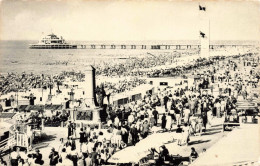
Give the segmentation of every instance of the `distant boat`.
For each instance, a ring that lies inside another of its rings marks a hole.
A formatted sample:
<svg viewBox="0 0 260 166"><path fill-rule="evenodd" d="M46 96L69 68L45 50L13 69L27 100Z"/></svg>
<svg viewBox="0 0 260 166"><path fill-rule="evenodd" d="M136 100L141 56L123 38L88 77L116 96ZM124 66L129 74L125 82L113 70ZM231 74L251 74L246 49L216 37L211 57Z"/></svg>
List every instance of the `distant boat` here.
<svg viewBox="0 0 260 166"><path fill-rule="evenodd" d="M50 34L43 38L36 44L31 44L30 43L29 48L34 49L77 49L77 45L75 44L70 44L65 42L65 39L63 39L62 36L60 38L56 36L58 35L56 35L52 33L53 34Z"/></svg>

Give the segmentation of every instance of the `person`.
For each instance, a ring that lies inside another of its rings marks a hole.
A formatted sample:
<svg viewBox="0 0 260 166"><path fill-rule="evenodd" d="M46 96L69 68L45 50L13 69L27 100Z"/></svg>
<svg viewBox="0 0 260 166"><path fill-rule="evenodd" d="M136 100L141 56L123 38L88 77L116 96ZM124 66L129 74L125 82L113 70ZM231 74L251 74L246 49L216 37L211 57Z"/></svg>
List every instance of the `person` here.
<svg viewBox="0 0 260 166"><path fill-rule="evenodd" d="M58 147L58 151L60 154L62 150L65 146L64 139L62 138L60 138L60 146Z"/></svg>
<svg viewBox="0 0 260 166"><path fill-rule="evenodd" d="M169 152L165 145L163 145L161 146L160 157L163 158L164 161L169 159Z"/></svg>
<svg viewBox="0 0 260 166"><path fill-rule="evenodd" d="M98 153L97 158L95 164L95 166L100 166L104 164L105 164L103 159L101 159L101 155L99 154Z"/></svg>
<svg viewBox="0 0 260 166"><path fill-rule="evenodd" d="M128 135L128 129L127 131L128 127L125 123L124 127L123 125L121 129L122 133L122 139L127 145L128 141L128 137L129 133Z"/></svg>
<svg viewBox="0 0 260 166"><path fill-rule="evenodd" d="M56 166L57 163L58 165L58 161L59 157L58 152L57 153L53 147L51 150L51 152L49 156L50 162L50 166Z"/></svg>
<svg viewBox="0 0 260 166"><path fill-rule="evenodd" d="M69 159L68 158L68 153L67 153L65 148L64 147L61 151L59 159L59 163L56 165L60 166L73 165L73 162Z"/></svg>
<svg viewBox="0 0 260 166"><path fill-rule="evenodd" d="M181 115L181 111L179 107L175 107L174 109L176 120L177 125L180 125L181 123L181 118L180 113Z"/></svg>
<svg viewBox="0 0 260 166"><path fill-rule="evenodd" d="M187 145L188 145L189 139L189 127L187 123L184 124L184 125L182 137L182 145L183 143Z"/></svg>
<svg viewBox="0 0 260 166"><path fill-rule="evenodd" d="M128 124L129 126L133 124L131 123L133 123L135 119L133 113L131 113L128 117Z"/></svg>
<svg viewBox="0 0 260 166"><path fill-rule="evenodd" d="M77 162L77 166L84 166L85 164L84 158L82 154L80 157L79 155Z"/></svg>
<svg viewBox="0 0 260 166"><path fill-rule="evenodd" d="M42 155L39 150L40 149L36 149L36 153L32 155L34 156L32 157L36 160L35 161L34 160L35 164L43 165L44 163L44 161L42 159Z"/></svg>
<svg viewBox="0 0 260 166"><path fill-rule="evenodd" d="M163 98L163 104L165 108L166 110L167 108L167 103L169 99L169 98L166 94Z"/></svg>
<svg viewBox="0 0 260 166"><path fill-rule="evenodd" d="M171 131L172 125L172 116L168 113L166 117L166 126L165 126L168 131Z"/></svg>
<svg viewBox="0 0 260 166"><path fill-rule="evenodd" d="M12 153L11 151L10 157L11 161L11 165L13 166L17 166L18 165L18 161L20 157L19 151L20 153L20 148L16 148L16 149L15 151L15 146Z"/></svg>
<svg viewBox="0 0 260 166"><path fill-rule="evenodd" d="M207 118L208 124L211 128L212 122L212 117L213 119L212 113L213 115L211 107L207 112Z"/></svg>
<svg viewBox="0 0 260 166"><path fill-rule="evenodd" d="M77 138L76 125L76 123L73 123L72 126L72 137Z"/></svg>
<svg viewBox="0 0 260 166"><path fill-rule="evenodd" d="M67 125L68 131L68 138L70 138L73 134L73 125L69 119L69 124Z"/></svg>
<svg viewBox="0 0 260 166"><path fill-rule="evenodd" d="M118 148L120 144L122 139L122 135L121 126L119 126L118 129L115 134L115 144L119 145L118 146Z"/></svg>
<svg viewBox="0 0 260 166"><path fill-rule="evenodd" d="M28 157L28 161L29 165L34 165L35 161L34 162L33 154L29 154L27 155Z"/></svg>
<svg viewBox="0 0 260 166"><path fill-rule="evenodd" d="M28 159L27 149L25 149L23 153L22 151L20 154L20 156L23 161L23 162L27 159Z"/></svg>
<svg viewBox="0 0 260 166"><path fill-rule="evenodd" d="M219 101L217 101L215 105L216 109L216 112L217 118L221 118L221 105Z"/></svg>
<svg viewBox="0 0 260 166"><path fill-rule="evenodd" d="M208 121L207 118L207 113L203 112L202 114L202 118L203 122L204 132L206 132L206 126Z"/></svg>
<svg viewBox="0 0 260 166"><path fill-rule="evenodd" d="M80 145L80 152L82 152L82 145L85 141L86 134L83 130L83 128L81 128L80 131L79 136L80 134L80 141L79 139Z"/></svg>
<svg viewBox="0 0 260 166"><path fill-rule="evenodd" d="M76 148L76 143L74 139L72 139L71 144L71 150L75 150Z"/></svg>
<svg viewBox="0 0 260 166"><path fill-rule="evenodd" d="M190 119L190 124L191 132L195 137L196 133L197 119L194 115L192 115Z"/></svg>
<svg viewBox="0 0 260 166"><path fill-rule="evenodd" d="M92 138L91 137L87 145L87 150L88 154L92 153L92 151L94 147L94 143Z"/></svg>
<svg viewBox="0 0 260 166"><path fill-rule="evenodd" d="M197 125L197 130L196 130L197 132L198 130L200 137L202 133L203 124L203 120L201 116L199 116L197 120L197 124L196 127Z"/></svg>
<svg viewBox="0 0 260 166"><path fill-rule="evenodd" d="M191 150L190 159L190 163L191 163L196 159L199 157L197 152L196 151L194 147L192 147Z"/></svg>
<svg viewBox="0 0 260 166"><path fill-rule="evenodd" d="M23 165L24 166L30 166L31 165L28 160L29 159L25 159Z"/></svg>
<svg viewBox="0 0 260 166"><path fill-rule="evenodd" d="M165 129L167 120L166 119L165 113L163 113L163 115L161 119L162 121L161 127L163 131L167 130Z"/></svg>
<svg viewBox="0 0 260 166"><path fill-rule="evenodd" d="M176 131L176 135L177 143L179 146L183 143L181 143L182 139L182 133L183 131L180 125L178 125Z"/></svg>
<svg viewBox="0 0 260 166"><path fill-rule="evenodd" d="M222 99L220 103L221 116L222 115L223 115L226 110L226 103L225 99Z"/></svg>
<svg viewBox="0 0 260 166"><path fill-rule="evenodd" d="M82 146L82 153L85 158L86 156L87 152L88 153L87 149L88 151L87 143L85 141Z"/></svg>
<svg viewBox="0 0 260 166"><path fill-rule="evenodd" d="M190 113L189 105L187 103L186 106L184 110L183 109L184 117L184 123L189 123L189 119Z"/></svg>
<svg viewBox="0 0 260 166"><path fill-rule="evenodd" d="M196 101L192 95L192 98L189 102L189 107L192 115L195 114L195 109Z"/></svg>
<svg viewBox="0 0 260 166"><path fill-rule="evenodd" d="M85 161L86 166L93 166L92 159L92 158L91 154L90 154L86 156Z"/></svg>
<svg viewBox="0 0 260 166"><path fill-rule="evenodd" d="M98 153L96 152L96 148L94 146L93 151L91 154L92 158L91 156L92 162L94 165L96 162Z"/></svg>
<svg viewBox="0 0 260 166"><path fill-rule="evenodd" d="M119 125L120 120L119 119L117 115L114 120L114 124L117 128Z"/></svg>
<svg viewBox="0 0 260 166"><path fill-rule="evenodd" d="M23 166L24 162L22 158L19 158L18 161L18 166Z"/></svg>
<svg viewBox="0 0 260 166"><path fill-rule="evenodd" d="M138 135L137 130L134 124L133 123L130 129L129 139L130 143L130 144L135 145L138 141Z"/></svg>
<svg viewBox="0 0 260 166"><path fill-rule="evenodd" d="M72 147L71 146L70 159L72 160L73 164L73 166L77 166L78 157L78 153L77 152L75 147L75 149Z"/></svg>
<svg viewBox="0 0 260 166"><path fill-rule="evenodd" d="M119 149L123 149L127 147L127 144L123 141L122 140L119 146Z"/></svg>
<svg viewBox="0 0 260 166"><path fill-rule="evenodd" d="M85 130L86 135L85 136L85 140L86 138L85 142L87 142L89 140L91 131L90 125L89 124Z"/></svg>
<svg viewBox="0 0 260 166"><path fill-rule="evenodd" d="M155 108L152 113L153 115L154 121L154 125L157 126L158 120L158 116L159 118L158 113L158 112Z"/></svg>

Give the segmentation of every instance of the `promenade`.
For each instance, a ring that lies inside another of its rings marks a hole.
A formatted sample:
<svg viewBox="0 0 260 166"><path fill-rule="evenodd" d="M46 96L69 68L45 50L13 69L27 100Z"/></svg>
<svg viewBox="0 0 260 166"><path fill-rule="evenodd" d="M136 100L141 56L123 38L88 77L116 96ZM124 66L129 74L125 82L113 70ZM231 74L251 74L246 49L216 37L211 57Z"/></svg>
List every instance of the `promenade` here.
<svg viewBox="0 0 260 166"><path fill-rule="evenodd" d="M176 129L175 130L174 128L172 132L162 132L160 128L158 126L155 131L157 133L154 133L150 135L146 138L137 143L135 146L131 146L124 149L115 153L109 160L109 162L119 163L126 162L124 163L133 162L137 162L142 158L149 154L149 149L154 148L158 151L160 146L165 145L171 155L179 155L183 157L187 157L189 156L191 151L191 147L194 147L198 153L202 152L204 148L207 149L214 145L214 144L227 134L227 133L222 132L222 128L223 120L222 118L219 119L215 118L212 122L212 127L206 130L207 131L200 136L192 136L190 137L190 141L188 146L179 146L178 147L176 137L177 139L177 134L175 133ZM131 154L131 156L129 155L127 154Z"/></svg>
<svg viewBox="0 0 260 166"><path fill-rule="evenodd" d="M109 160L109 162L117 163L118 162L122 163L123 162L127 163L130 162L137 162L143 157L150 153L147 151L151 148L155 148L158 150L159 146L165 145L169 151L170 154L175 155L179 155L187 158L190 154L190 148L194 147L199 154L201 153L204 148L208 149L213 146L217 142L227 134L225 131L223 134L222 130L223 118L214 118L212 122L212 126L204 133L200 136L190 136L190 142L188 146L178 146L177 144L176 137L175 128L170 132L162 132L160 127L156 127L153 134L152 133L146 138L137 143L135 146L130 146L122 150L116 152ZM46 127L42 132L46 134L47 139L39 144L33 145L40 150L43 155L44 165L49 165L49 153L53 147L58 151L61 144L60 141L61 138L64 138L64 142L66 142L67 130L69 130L65 127ZM76 147L79 147L79 141L76 141ZM29 153L34 153L35 148ZM77 152L80 153L79 148L77 148ZM5 160L6 160L8 156L5 156ZM132 154L127 156L126 158L127 154Z"/></svg>

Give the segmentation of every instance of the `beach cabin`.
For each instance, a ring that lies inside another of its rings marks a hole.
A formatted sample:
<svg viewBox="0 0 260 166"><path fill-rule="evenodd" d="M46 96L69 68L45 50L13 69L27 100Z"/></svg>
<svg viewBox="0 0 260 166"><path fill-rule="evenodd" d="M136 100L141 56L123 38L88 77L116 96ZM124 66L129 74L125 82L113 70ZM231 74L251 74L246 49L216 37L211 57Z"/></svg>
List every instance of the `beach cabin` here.
<svg viewBox="0 0 260 166"><path fill-rule="evenodd" d="M173 87L179 85L180 85L183 80L183 78L179 78L167 77L160 78L162 77L158 78L150 78L149 77L148 82L155 87L166 87L168 86Z"/></svg>
<svg viewBox="0 0 260 166"><path fill-rule="evenodd" d="M111 100L113 104L113 105L118 106L125 105L131 102L134 102L140 100L146 95L150 95L154 94L154 86L147 84L143 85L141 85L137 87L130 91L128 91L111 96Z"/></svg>
<svg viewBox="0 0 260 166"><path fill-rule="evenodd" d="M11 113L3 112L1 113L0 114L0 122L5 122L10 120L15 119L16 115L16 113Z"/></svg>
<svg viewBox="0 0 260 166"><path fill-rule="evenodd" d="M10 140L11 136L10 131L9 131L12 125L12 124L5 122L0 122L0 156L1 158L3 154L4 155L9 149L11 141L11 138Z"/></svg>

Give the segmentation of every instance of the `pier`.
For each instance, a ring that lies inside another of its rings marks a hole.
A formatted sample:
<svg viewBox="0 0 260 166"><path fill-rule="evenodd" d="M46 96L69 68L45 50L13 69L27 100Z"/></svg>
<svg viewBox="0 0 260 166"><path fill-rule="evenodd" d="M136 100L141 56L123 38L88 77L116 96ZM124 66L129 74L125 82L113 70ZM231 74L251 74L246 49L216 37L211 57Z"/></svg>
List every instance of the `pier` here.
<svg viewBox="0 0 260 166"><path fill-rule="evenodd" d="M188 50L199 49L202 47L199 45L134 45L136 44L131 45L127 45L121 44L123 45L115 44L103 44L99 45L93 44L89 44L91 45L77 45L77 49L127 49L125 50L133 49L146 50L144 49L151 50ZM209 49L227 48L231 48L242 47L247 48L253 46L251 45L209 45Z"/></svg>

